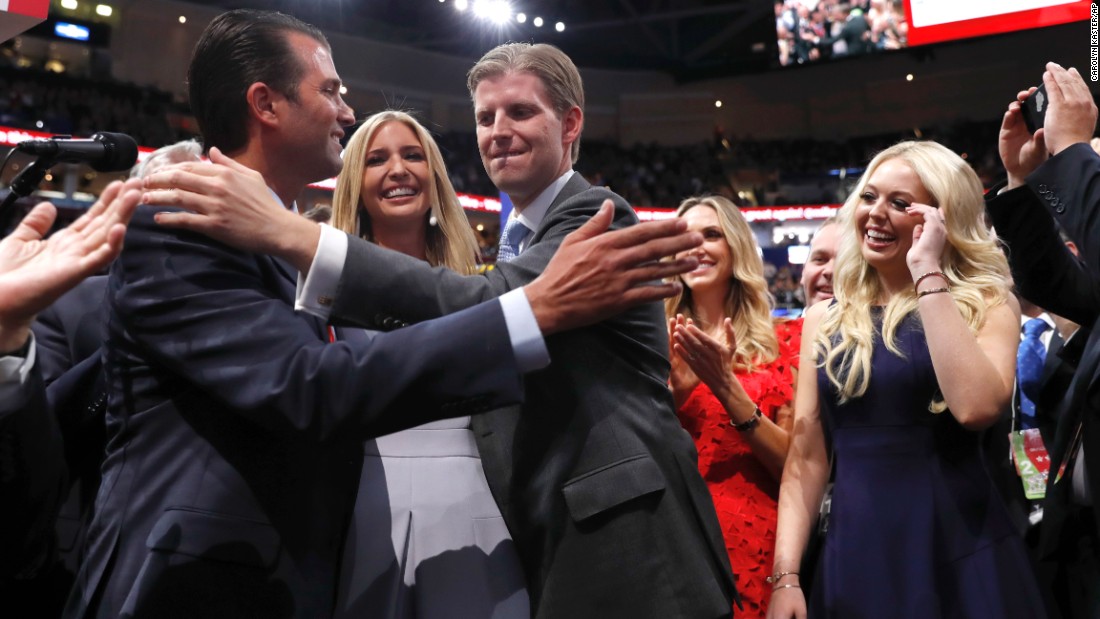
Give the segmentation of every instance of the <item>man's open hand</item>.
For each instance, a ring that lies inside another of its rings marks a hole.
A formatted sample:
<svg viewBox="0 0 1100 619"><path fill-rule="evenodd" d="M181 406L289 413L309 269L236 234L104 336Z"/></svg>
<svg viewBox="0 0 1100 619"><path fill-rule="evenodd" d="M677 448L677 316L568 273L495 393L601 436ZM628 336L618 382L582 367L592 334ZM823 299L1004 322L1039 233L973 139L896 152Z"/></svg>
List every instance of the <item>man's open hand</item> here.
<svg viewBox="0 0 1100 619"><path fill-rule="evenodd" d="M56 217L56 207L46 202L38 204L9 236L0 241L0 352L9 352L22 346L34 316L86 277L99 271L111 262L121 250L126 227L140 199L140 181L111 183L92 207L72 224L45 239Z"/></svg>
<svg viewBox="0 0 1100 619"><path fill-rule="evenodd" d="M606 199L598 213L582 226L567 236L542 274L524 288L541 331L545 335L598 322L634 306L673 296L682 290L679 282L662 280L693 270L699 264L696 257L661 260L701 245L701 234L687 231L686 222L679 218L644 223L607 233L613 218L613 203Z"/></svg>

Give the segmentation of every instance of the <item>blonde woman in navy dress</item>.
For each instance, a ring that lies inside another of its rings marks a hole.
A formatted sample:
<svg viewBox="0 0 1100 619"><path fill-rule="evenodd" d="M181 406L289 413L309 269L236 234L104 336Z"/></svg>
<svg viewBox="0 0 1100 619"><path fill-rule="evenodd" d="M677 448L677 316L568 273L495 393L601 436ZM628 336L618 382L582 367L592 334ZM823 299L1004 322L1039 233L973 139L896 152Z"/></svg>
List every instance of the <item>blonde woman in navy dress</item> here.
<svg viewBox="0 0 1100 619"><path fill-rule="evenodd" d="M1026 553L983 466L979 451L979 431L992 425L1009 405L1014 379L1020 310L1010 292L1009 268L993 234L984 226L982 185L967 162L934 142L903 142L876 155L841 211L839 250L833 280L835 301L816 304L806 314L792 443L781 484L770 619L815 618L969 619L1038 618L1045 615ZM800 562L829 474L825 435L830 436L836 466L831 511L808 602L800 586Z"/></svg>
<svg viewBox="0 0 1100 619"><path fill-rule="evenodd" d="M467 417L435 422L366 442L363 470L342 564L336 617L351 619L441 619L459 616L472 619L516 619L530 617L522 571L511 538L489 489ZM447 174L438 146L417 120L400 111L385 111L369 117L349 140L333 199L333 226L384 246L463 273L474 272L478 245ZM371 337L367 331L339 332L342 337Z"/></svg>

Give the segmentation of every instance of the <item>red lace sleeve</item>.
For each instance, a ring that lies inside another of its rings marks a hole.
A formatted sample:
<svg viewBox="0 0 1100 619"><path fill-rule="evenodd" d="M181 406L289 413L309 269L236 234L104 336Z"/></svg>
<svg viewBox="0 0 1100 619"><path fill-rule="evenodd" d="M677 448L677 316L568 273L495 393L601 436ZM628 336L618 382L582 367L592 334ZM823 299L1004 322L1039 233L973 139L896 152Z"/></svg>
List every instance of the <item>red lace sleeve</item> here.
<svg viewBox="0 0 1100 619"><path fill-rule="evenodd" d="M800 352L803 322L802 318L791 320L776 321L775 330L779 345L778 359L785 360L793 369L799 370Z"/></svg>

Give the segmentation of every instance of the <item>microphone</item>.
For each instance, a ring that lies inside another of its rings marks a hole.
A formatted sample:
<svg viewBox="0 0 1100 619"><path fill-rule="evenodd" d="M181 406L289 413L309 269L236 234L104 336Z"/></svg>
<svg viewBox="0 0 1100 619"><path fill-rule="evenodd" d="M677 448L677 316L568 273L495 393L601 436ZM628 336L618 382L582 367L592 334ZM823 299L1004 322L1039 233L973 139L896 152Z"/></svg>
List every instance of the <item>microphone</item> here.
<svg viewBox="0 0 1100 619"><path fill-rule="evenodd" d="M94 169L100 172L122 171L131 168L136 163L138 152L136 142L130 136L120 133L100 132L87 139L55 138L23 141L15 146L18 151L41 157L51 165L56 162L87 163Z"/></svg>

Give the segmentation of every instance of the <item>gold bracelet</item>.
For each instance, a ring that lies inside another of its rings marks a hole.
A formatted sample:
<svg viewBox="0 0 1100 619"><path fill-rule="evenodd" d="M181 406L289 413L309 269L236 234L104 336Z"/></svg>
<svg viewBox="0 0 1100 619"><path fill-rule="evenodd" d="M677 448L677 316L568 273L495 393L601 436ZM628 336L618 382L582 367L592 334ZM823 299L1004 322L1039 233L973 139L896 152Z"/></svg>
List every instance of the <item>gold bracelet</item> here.
<svg viewBox="0 0 1100 619"><path fill-rule="evenodd" d="M924 273L915 280L914 285L914 290L915 292L920 283L925 279L932 276L937 276L943 279L947 284L949 281L944 273L937 270Z"/></svg>
<svg viewBox="0 0 1100 619"><path fill-rule="evenodd" d="M946 287L939 288L935 288L922 291L917 293L917 297L918 299L928 295L940 293L945 293L950 292L950 288Z"/></svg>
<svg viewBox="0 0 1100 619"><path fill-rule="evenodd" d="M774 574L765 578L765 581L770 584L776 583L785 576L792 575L798 576L800 573L793 571L782 571Z"/></svg>
<svg viewBox="0 0 1100 619"><path fill-rule="evenodd" d="M797 588L801 588L799 584L784 584L782 585L777 585L772 588L773 593L781 589Z"/></svg>

